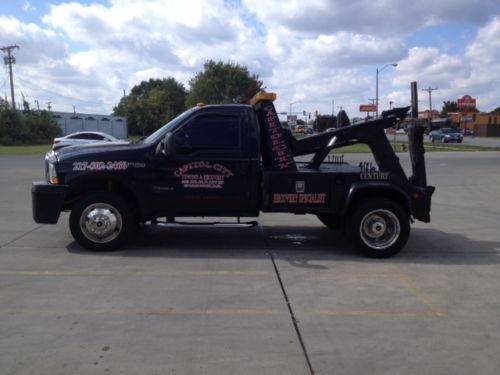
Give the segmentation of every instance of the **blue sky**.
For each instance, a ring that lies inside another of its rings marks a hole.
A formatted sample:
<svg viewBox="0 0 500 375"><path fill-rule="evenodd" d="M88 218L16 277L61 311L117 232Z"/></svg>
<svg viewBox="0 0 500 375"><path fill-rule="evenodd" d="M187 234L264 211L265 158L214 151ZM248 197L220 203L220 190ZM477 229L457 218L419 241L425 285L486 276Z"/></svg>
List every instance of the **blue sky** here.
<svg viewBox="0 0 500 375"><path fill-rule="evenodd" d="M109 113L123 94L144 79L173 77L186 85L207 59L237 62L248 67L251 73L258 74L268 89L278 92L277 108L281 112L289 110L289 104L295 102L293 111L331 113L332 102L348 110L351 117L361 116L358 107L375 96L375 71L388 63L398 63L397 67L384 69L380 74L380 106L382 111L391 101L396 105L407 105L409 101L409 84L415 79L421 88L432 86L440 88L433 93L433 108L440 109L443 100L454 100L466 94L476 97L480 110L491 110L500 106L500 5L499 0L442 0L438 2L427 0L411 3L394 0L332 0L273 2L266 0L151 0L146 2L129 0L97 1L35 1L13 0L0 2L0 45L18 44L22 49L14 52L18 63L14 66L17 99L21 90L31 104L51 101L53 110L72 110L74 105L81 112ZM0 71L0 95L8 94L7 70ZM426 109L427 97L423 98L422 109Z"/></svg>

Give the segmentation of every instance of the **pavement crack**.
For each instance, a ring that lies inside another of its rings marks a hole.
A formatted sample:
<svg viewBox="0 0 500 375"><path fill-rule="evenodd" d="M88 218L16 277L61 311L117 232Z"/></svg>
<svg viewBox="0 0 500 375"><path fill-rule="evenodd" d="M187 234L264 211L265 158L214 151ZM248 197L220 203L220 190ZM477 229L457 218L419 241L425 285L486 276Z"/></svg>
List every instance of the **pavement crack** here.
<svg viewBox="0 0 500 375"><path fill-rule="evenodd" d="M27 232L26 232L10 241L4 244L2 244L0 245L0 249L10 245L11 244L28 235L43 227L43 225L40 225L35 228Z"/></svg>
<svg viewBox="0 0 500 375"><path fill-rule="evenodd" d="M298 321L296 318L290 301L283 283L280 273L273 255L269 253L270 258L272 262L276 275L284 297L289 313L297 335L300 344L311 375L315 375L315 374L306 346L299 328Z"/></svg>

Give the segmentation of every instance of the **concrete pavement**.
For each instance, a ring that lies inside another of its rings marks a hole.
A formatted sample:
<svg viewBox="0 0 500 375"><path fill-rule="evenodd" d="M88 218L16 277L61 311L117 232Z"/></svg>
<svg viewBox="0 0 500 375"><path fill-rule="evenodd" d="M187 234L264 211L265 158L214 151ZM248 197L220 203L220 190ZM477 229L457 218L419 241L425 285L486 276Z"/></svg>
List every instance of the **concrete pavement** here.
<svg viewBox="0 0 500 375"><path fill-rule="evenodd" d="M497 350L500 345L500 231L500 152L427 153L428 183L436 185L431 224L414 223L410 240L403 252L390 260L361 259L338 233L327 230L315 217L268 213L259 218L260 226L252 229L146 229L127 249L109 253L92 253L77 247L69 233L66 214L56 226L38 225L31 220L30 182L44 177L41 157L0 157L0 365L0 374L343 374L497 374L500 363ZM359 163L366 155L353 155L345 157ZM405 155L400 155L406 170L410 167Z"/></svg>

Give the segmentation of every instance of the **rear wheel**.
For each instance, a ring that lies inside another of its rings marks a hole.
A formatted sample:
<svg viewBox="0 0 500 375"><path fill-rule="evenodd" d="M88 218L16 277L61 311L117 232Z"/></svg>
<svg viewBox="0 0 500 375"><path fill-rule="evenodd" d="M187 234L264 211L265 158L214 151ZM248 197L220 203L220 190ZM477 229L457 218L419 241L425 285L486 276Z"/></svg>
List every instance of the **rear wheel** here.
<svg viewBox="0 0 500 375"><path fill-rule="evenodd" d="M76 241L82 246L90 250L97 251L104 251L117 249L128 239L135 227L135 218L128 204L119 196L115 194L106 192L98 192L88 194L75 204L71 211L69 223L71 232Z"/></svg>
<svg viewBox="0 0 500 375"><path fill-rule="evenodd" d="M387 199L380 198L372 200L357 206L349 216L346 233L351 242L360 250L363 255L373 258L386 258L392 256L400 251L408 241L410 231L409 218L408 214L399 204Z"/></svg>

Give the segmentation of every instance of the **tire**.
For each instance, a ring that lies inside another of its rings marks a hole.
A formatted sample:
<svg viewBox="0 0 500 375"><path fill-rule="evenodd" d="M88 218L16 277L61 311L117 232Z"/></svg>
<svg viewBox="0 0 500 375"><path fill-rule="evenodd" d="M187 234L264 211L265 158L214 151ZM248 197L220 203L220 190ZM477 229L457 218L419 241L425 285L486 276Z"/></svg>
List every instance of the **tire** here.
<svg viewBox="0 0 500 375"><path fill-rule="evenodd" d="M96 192L86 195L74 205L71 211L69 222L71 232L76 242L85 248L94 251L108 251L117 249L124 244L136 228L136 223L135 218L128 204L118 195L106 192Z"/></svg>
<svg viewBox="0 0 500 375"><path fill-rule="evenodd" d="M317 217L324 225L331 229L338 230L336 229L341 229L341 227L342 221L340 216L332 214L318 214Z"/></svg>
<svg viewBox="0 0 500 375"><path fill-rule="evenodd" d="M461 143L462 143L462 140L459 140L456 142Z"/></svg>
<svg viewBox="0 0 500 375"><path fill-rule="evenodd" d="M354 208L349 216L346 228L346 234L348 238L364 256L372 258L385 258L390 257L398 253L404 247L408 240L410 232L409 216L406 210L398 204L393 201L381 198L373 199L361 204Z"/></svg>

